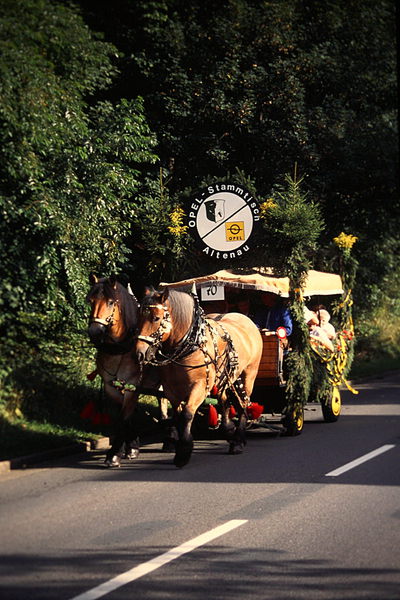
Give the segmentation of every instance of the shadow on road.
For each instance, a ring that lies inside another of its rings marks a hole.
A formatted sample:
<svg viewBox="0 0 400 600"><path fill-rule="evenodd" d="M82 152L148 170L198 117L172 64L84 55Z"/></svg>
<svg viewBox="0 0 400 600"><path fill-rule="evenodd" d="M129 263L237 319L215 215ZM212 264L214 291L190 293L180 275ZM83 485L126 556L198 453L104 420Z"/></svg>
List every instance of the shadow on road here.
<svg viewBox="0 0 400 600"><path fill-rule="evenodd" d="M249 599L270 600L399 600L400 571L392 568L368 568L351 567L338 557L337 561L322 560L317 556L300 560L293 560L283 552L270 548L256 549L249 547L241 549L240 553L233 552L231 547L220 545L211 548L201 549L119 589L108 597L120 600L139 598L153 600L172 597L176 599L204 600L212 595L213 600ZM97 551L91 548L72 555L65 554L34 557L25 555L1 557L2 580L0 590L3 598L10 600L69 600L78 594L90 589L123 572L171 548L133 547L118 550L114 548L112 552ZM7 585L9 578L13 580L18 575L18 584ZM87 573L103 573L102 577L87 577ZM23 569L14 567L23 564Z"/></svg>

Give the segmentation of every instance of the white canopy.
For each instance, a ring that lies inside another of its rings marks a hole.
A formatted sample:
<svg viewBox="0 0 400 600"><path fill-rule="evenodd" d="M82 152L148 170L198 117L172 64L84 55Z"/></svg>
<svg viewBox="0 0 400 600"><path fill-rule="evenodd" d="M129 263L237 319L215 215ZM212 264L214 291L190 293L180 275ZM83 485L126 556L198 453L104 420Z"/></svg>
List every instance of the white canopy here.
<svg viewBox="0 0 400 600"><path fill-rule="evenodd" d="M220 270L215 273L171 283L163 283L160 285L175 288L185 288L190 289L194 284L198 287L211 282L221 285L259 291L271 292L284 297L289 297L289 277L276 277L272 275L272 269L268 268L264 268L261 272L253 268L249 274L238 274L230 270ZM340 275L335 274L310 270L308 273L303 291L304 296L329 295L338 295L344 292Z"/></svg>

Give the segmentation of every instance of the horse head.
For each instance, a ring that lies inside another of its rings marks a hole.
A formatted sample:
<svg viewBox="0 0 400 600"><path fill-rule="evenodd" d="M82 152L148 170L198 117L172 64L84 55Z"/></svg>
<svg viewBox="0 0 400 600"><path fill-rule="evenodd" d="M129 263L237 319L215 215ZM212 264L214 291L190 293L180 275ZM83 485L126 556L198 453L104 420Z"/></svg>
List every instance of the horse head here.
<svg viewBox="0 0 400 600"><path fill-rule="evenodd" d="M111 349L124 351L124 346L132 340L137 324L139 308L139 304L133 293L119 282L115 275L108 278L99 278L91 273L89 280L91 287L87 299L91 306L89 321L88 335L93 344L99 348L103 346Z"/></svg>
<svg viewBox="0 0 400 600"><path fill-rule="evenodd" d="M136 354L137 358L140 363L147 363L152 361L163 343L169 339L172 330L172 326L168 287L164 292L159 292L151 288L147 288L146 293L142 301L139 319L136 347Z"/></svg>

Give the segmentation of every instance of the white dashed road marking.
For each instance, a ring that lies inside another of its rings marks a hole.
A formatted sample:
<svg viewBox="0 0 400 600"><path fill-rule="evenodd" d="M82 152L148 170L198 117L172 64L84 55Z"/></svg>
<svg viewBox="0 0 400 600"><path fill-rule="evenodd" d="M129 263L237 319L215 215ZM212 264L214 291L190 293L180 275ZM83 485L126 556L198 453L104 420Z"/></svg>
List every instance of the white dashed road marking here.
<svg viewBox="0 0 400 600"><path fill-rule="evenodd" d="M358 466L363 463L368 461L381 454L395 447L395 445L391 444L387 444L369 453L364 455L359 458L352 461L326 474L325 476L330 477L335 477Z"/></svg>
<svg viewBox="0 0 400 600"><path fill-rule="evenodd" d="M247 520L231 520L180 545L168 551L109 580L98 586L71 599L72 600L96 600L131 582L140 578L149 573L211 541L248 522Z"/></svg>

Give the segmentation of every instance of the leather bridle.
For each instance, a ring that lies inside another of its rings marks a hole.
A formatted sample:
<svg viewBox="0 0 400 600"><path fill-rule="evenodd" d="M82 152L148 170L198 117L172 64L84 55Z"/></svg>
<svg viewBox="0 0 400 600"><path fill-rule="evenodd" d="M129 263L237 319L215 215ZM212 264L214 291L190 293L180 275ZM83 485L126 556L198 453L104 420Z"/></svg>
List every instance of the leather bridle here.
<svg viewBox="0 0 400 600"><path fill-rule="evenodd" d="M148 343L150 348L159 348L163 342L163 338L164 334L170 331L172 326L170 313L167 306L163 304L150 304L142 308L142 314L146 314L146 311L151 312L147 309L158 308L162 308L164 312L158 328L151 335L147 336L141 335L137 335L135 339Z"/></svg>
<svg viewBox="0 0 400 600"><path fill-rule="evenodd" d="M96 323L98 323L108 328L112 327L114 323L115 323L114 318L116 307L117 303L118 305L118 300L113 301L113 307L111 312L110 313L105 319L98 317L90 317L89 320L89 324Z"/></svg>
<svg viewBox="0 0 400 600"><path fill-rule="evenodd" d="M119 341L114 341L108 332L117 321L115 317L116 308L120 301L116 300L113 303L113 307L110 313L106 318L94 317L89 317L89 324L97 323L105 327L103 338L99 343L94 343L97 349L107 354L118 355L127 353L132 349L134 342L134 334L136 330L136 327L132 327L127 330L123 339ZM106 341L107 337L109 341Z"/></svg>

